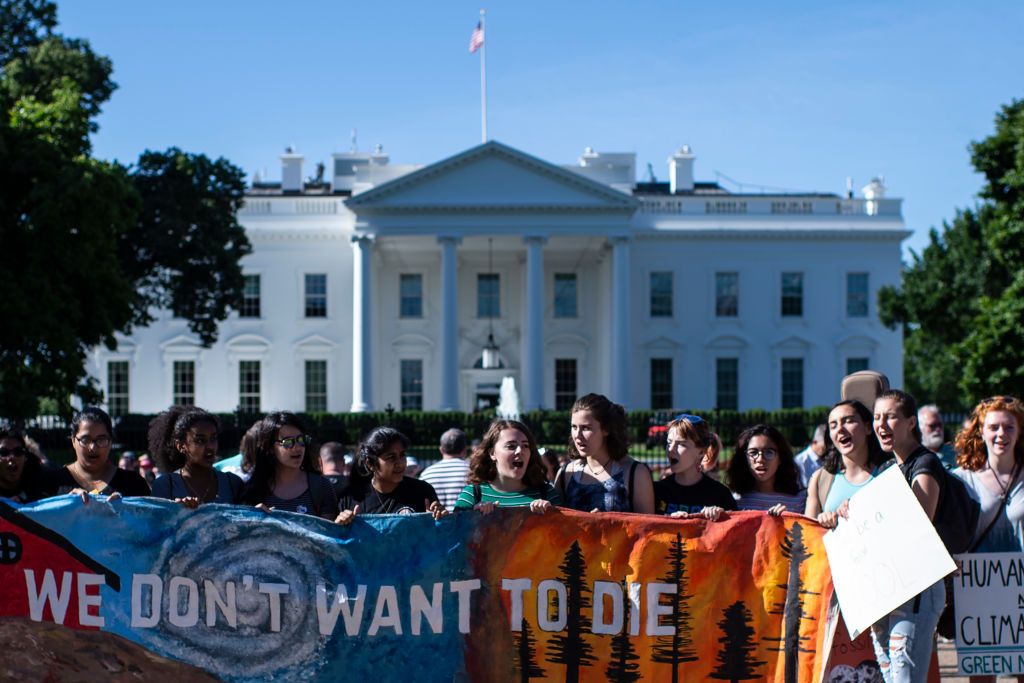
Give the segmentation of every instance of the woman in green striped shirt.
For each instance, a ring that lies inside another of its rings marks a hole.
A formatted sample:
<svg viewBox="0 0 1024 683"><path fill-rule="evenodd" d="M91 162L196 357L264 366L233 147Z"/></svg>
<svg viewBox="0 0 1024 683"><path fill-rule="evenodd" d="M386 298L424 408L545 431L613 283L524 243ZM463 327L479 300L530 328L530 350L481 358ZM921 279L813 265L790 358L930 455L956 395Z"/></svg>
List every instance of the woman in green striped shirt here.
<svg viewBox="0 0 1024 683"><path fill-rule="evenodd" d="M498 419L492 422L481 443L471 456L468 479L469 483L461 492L455 506L456 510L476 509L486 513L497 507L529 507L533 512L543 514L562 501L556 490L546 479L544 466L535 441L528 428L519 421Z"/></svg>

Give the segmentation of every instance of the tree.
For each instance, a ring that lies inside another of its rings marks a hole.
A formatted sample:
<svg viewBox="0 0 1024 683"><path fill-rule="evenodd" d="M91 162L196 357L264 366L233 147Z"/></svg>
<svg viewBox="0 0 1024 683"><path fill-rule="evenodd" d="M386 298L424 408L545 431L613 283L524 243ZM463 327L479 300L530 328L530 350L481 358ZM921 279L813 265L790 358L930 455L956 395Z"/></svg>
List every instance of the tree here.
<svg viewBox="0 0 1024 683"><path fill-rule="evenodd" d="M749 625L752 617L742 601L737 601L723 611L723 619L717 623L724 636L717 641L723 645L717 656L717 666L709 676L714 679L726 680L736 683L743 680L755 680L762 677L756 671L766 662L753 659L753 652L756 647L753 640L754 629Z"/></svg>
<svg viewBox="0 0 1024 683"><path fill-rule="evenodd" d="M652 649L652 661L671 665L671 682L677 683L679 679L679 664L698 660L691 637L692 628L688 602L692 596L687 594L688 582L686 571L686 547L682 540L681 535L677 533L676 538L669 550L670 567L668 575L658 580L676 585L676 592L670 596L672 610L670 616L673 631L672 635L658 637Z"/></svg>
<svg viewBox="0 0 1024 683"><path fill-rule="evenodd" d="M607 680L611 683L635 683L641 679L638 661L640 657L635 653L630 632L632 610L629 608L628 587L627 581L623 579L622 586L624 599L623 612L623 628L613 636L611 648L611 658L606 670Z"/></svg>
<svg viewBox="0 0 1024 683"><path fill-rule="evenodd" d="M521 622L521 630L514 637L517 654L517 667L520 673L520 683L527 683L534 678L539 678L545 676L545 671L539 667L535 657L535 640L532 636L528 622L524 617Z"/></svg>
<svg viewBox="0 0 1024 683"><path fill-rule="evenodd" d="M889 327L902 326L905 338L906 387L920 399L937 402L944 407L963 409L971 406L979 397L997 393L1019 394L1024 388L1024 358L1019 350L1024 346L1024 325L1021 321L1019 269L1024 248L1024 100L1006 105L996 117L994 134L971 145L971 163L985 178L976 208L961 210L941 231L931 230L929 245L920 254L912 253L912 263L904 269L900 290L888 286L879 291L880 318Z"/></svg>
<svg viewBox="0 0 1024 683"><path fill-rule="evenodd" d="M784 603L778 604L771 614L782 614L784 623L784 636L780 638L765 638L765 640L778 642L781 650L785 652L784 665L784 679L786 683L797 683L799 675L799 653L814 652L804 647L803 643L807 641L808 637L800 635L800 625L803 619L815 619L803 610L803 596L817 594L805 589L800 573L800 566L813 554L808 552L803 540L803 531L800 523L795 523L787 533L781 545L782 555L789 560L787 583L779 587L787 589Z"/></svg>
<svg viewBox="0 0 1024 683"><path fill-rule="evenodd" d="M567 587L566 610L566 628L551 639L551 652L547 662L566 665L566 683L578 683L580 675L580 666L588 666L596 661L592 646L583 638L590 633L583 616L583 610L591 607L589 595L590 591L586 581L586 563L578 541L574 541L572 545L565 555L563 563L559 567L563 574L558 579Z"/></svg>
<svg viewBox="0 0 1024 683"><path fill-rule="evenodd" d="M216 325L241 296L242 280L238 261L250 247L235 217L243 192L242 172L223 159L213 162L201 155L188 155L176 150L143 154L135 169L91 158L90 134L97 130L95 119L115 88L110 60L94 53L87 42L56 35L56 6L47 0L0 0L0 202L0 240L7 255L0 293L0 415L21 420L36 414L40 399L50 399L66 413L72 393L90 402L99 399L94 382L85 377L84 362L89 351L101 343L113 348L116 332L129 333L133 325L149 323L153 306L167 307L187 320L205 344L216 339Z"/></svg>

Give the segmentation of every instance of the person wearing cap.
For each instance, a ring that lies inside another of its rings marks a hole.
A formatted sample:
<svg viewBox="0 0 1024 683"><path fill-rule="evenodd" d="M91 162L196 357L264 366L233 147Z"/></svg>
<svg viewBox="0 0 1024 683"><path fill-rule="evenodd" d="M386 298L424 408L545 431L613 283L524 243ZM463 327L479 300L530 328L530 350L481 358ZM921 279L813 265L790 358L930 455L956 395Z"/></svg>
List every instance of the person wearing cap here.
<svg viewBox="0 0 1024 683"><path fill-rule="evenodd" d="M146 454L142 454L139 458L138 462L139 468L138 472L151 486L155 480L158 473L150 456Z"/></svg>
<svg viewBox="0 0 1024 683"><path fill-rule="evenodd" d="M432 485L442 505L450 511L454 510L455 504L466 483L469 472L469 465L467 461L467 437L461 429L451 428L442 434L439 448L442 459L429 467L422 473L420 479Z"/></svg>

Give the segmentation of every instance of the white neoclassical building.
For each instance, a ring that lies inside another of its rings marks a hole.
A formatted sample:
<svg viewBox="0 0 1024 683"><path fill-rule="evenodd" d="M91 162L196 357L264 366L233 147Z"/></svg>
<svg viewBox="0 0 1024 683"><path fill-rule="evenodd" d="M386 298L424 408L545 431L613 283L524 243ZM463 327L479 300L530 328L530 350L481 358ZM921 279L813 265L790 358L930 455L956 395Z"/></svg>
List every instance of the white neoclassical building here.
<svg viewBox="0 0 1024 683"><path fill-rule="evenodd" d="M495 402L502 377L514 377L525 409L567 407L577 395L596 390L632 408L778 408L832 403L843 375L855 369L877 368L902 385L902 335L881 325L876 312L876 290L899 282L901 242L907 235L898 199L887 198L876 180L858 197L829 194L735 194L714 183L694 181L694 155L685 147L669 159L668 182L637 182L634 154L585 152L575 165L556 165L495 141L426 166L394 166L383 153L336 153L325 177L305 181L302 155L283 154L281 182L254 182L240 217L255 250L244 262L246 293L242 308L221 325L218 343L204 349L182 320L167 316L119 341L117 350L96 349L88 370L100 381L112 412L156 412L175 402L194 403L215 411L284 409L341 412L385 409L468 410Z"/></svg>

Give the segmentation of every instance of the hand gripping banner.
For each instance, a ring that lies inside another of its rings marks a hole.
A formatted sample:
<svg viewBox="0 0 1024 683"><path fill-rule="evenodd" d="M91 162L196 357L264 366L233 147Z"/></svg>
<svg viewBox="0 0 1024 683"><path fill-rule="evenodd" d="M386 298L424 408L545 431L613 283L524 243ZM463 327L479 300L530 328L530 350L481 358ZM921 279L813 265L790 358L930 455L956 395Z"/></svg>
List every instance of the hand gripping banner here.
<svg viewBox="0 0 1024 683"><path fill-rule="evenodd" d="M522 509L459 513L436 522L428 515L360 517L348 528L306 516L211 504L192 511L158 499L92 500L62 497L20 507L0 501L0 647L15 639L33 641L34 655L20 659L14 649L0 672L27 680L62 679L73 666L76 677L106 676L120 669L155 679L246 681L283 680L520 681L818 681L828 652L826 621L832 586L820 527L799 516L771 517L763 513L733 513L719 523L617 514L592 515L560 510L541 516ZM96 655L85 660L65 656L84 648Z"/></svg>

